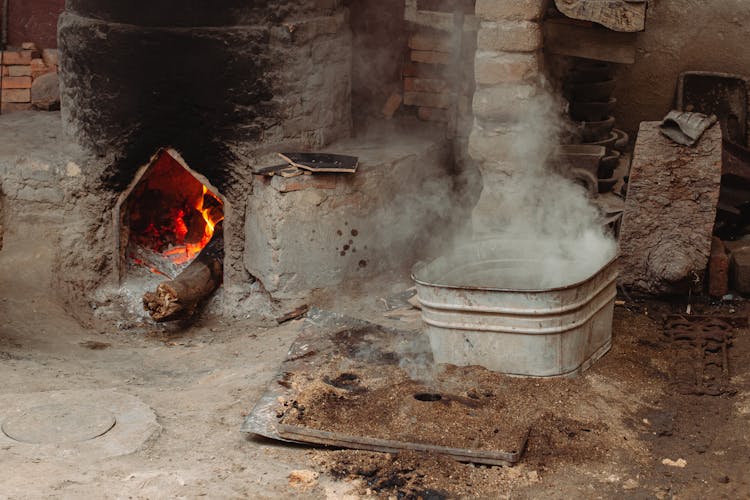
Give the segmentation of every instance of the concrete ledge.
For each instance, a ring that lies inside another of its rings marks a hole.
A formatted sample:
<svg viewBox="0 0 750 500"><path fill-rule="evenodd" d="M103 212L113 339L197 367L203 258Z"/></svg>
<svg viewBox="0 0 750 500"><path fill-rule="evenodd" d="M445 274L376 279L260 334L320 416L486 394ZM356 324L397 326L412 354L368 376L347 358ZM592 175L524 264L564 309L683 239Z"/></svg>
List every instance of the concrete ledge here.
<svg viewBox="0 0 750 500"><path fill-rule="evenodd" d="M383 272L408 269L447 225L453 210L450 148L441 134L428 130L417 134L395 129L384 134L342 141L331 146L328 151L359 156L360 164L356 174L318 174L285 179L278 177L256 177L253 195L248 198L245 225L246 237L244 259L246 269L261 281L274 300L299 300L315 289L335 286L349 280L365 279Z"/></svg>

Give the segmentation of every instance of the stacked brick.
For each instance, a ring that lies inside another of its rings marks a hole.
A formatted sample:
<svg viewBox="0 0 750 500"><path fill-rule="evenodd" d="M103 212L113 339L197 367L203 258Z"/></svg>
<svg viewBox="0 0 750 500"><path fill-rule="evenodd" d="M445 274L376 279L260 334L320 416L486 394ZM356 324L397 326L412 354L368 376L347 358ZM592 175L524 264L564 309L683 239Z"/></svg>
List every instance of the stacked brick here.
<svg viewBox="0 0 750 500"><path fill-rule="evenodd" d="M518 159L512 157L513 145L519 141L518 125L522 117L529 112L529 102L537 92L537 84L542 62L542 32L540 19L544 8L545 0L476 0L476 15L479 21L474 67L476 88L473 100L474 123L469 140L469 154L477 163L482 173L484 189L474 212L474 227L491 230L492 220L497 219L493 211L497 205L496 193L492 186L500 184L516 169L523 168Z"/></svg>
<svg viewBox="0 0 750 500"><path fill-rule="evenodd" d="M473 93L473 55L475 48L476 19L474 15L473 2L466 1L456 2L426 2L410 0L406 2L405 18L413 27L408 46L409 60L403 67L403 104L412 108L420 120L433 122L450 123L456 126L459 137L461 130L467 136L471 125L466 123L471 114L470 104ZM454 118L460 123L455 123Z"/></svg>
<svg viewBox="0 0 750 500"><path fill-rule="evenodd" d="M57 65L58 61L57 50L51 49L45 49L40 53L33 43L23 43L21 49L0 51L0 113L4 114L12 112L32 109L32 87L35 80L43 75L57 71Z"/></svg>

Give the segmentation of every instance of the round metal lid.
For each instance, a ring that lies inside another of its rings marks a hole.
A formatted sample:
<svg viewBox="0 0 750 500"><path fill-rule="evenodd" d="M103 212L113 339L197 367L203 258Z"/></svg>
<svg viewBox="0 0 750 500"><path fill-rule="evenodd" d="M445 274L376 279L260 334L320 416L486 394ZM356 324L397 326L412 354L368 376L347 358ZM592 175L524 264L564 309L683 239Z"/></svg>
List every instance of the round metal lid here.
<svg viewBox="0 0 750 500"><path fill-rule="evenodd" d="M80 442L90 440L103 435L113 428L116 422L115 416L107 410L85 405L65 404L49 404L28 409L5 420L1 427L3 433L12 439L21 442L39 444L56 444Z"/></svg>

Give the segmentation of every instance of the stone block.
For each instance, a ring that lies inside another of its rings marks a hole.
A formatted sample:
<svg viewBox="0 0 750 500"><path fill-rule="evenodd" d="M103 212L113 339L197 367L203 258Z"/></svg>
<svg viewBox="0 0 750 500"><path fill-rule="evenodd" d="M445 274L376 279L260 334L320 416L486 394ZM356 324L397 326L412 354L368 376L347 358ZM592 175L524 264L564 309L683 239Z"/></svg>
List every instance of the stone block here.
<svg viewBox="0 0 750 500"><path fill-rule="evenodd" d="M16 65L14 66L3 66L4 73L2 74L5 76L17 77L24 76L31 76L32 74L30 65Z"/></svg>
<svg viewBox="0 0 750 500"><path fill-rule="evenodd" d="M32 55L32 50L23 50L17 51L11 50L7 50L2 52L2 65L27 65L31 63Z"/></svg>
<svg viewBox="0 0 750 500"><path fill-rule="evenodd" d="M476 117L497 122L506 122L511 123L516 122L528 112L526 108L530 100L536 93L536 89L533 85L521 84L504 84L495 86L480 88L475 91L473 103L473 110Z"/></svg>
<svg viewBox="0 0 750 500"><path fill-rule="evenodd" d="M453 58L450 53L431 51L411 50L411 61L419 63L434 64L447 65L451 63Z"/></svg>
<svg viewBox="0 0 750 500"><path fill-rule="evenodd" d="M736 291L743 294L750 294L750 248L746 247L731 253L731 280L732 288Z"/></svg>
<svg viewBox="0 0 750 500"><path fill-rule="evenodd" d="M392 118L395 113L401 105L403 101L403 95L399 92L393 92L389 97L383 107L381 111L382 115L387 119Z"/></svg>
<svg viewBox="0 0 750 500"><path fill-rule="evenodd" d="M542 33L540 25L536 23L527 21L505 21L501 22L482 22L477 34L477 46L478 50L486 51L509 52L531 52L541 49L542 45Z"/></svg>
<svg viewBox="0 0 750 500"><path fill-rule="evenodd" d="M481 163L490 165L500 163L510 162L518 157L517 145L522 141L528 138L528 133L525 133L522 129L514 127L497 127L492 130L487 130L477 126L474 126L469 136L468 147L468 153L475 160Z"/></svg>
<svg viewBox="0 0 750 500"><path fill-rule="evenodd" d="M404 94L404 104L418 106L436 108L449 108L453 103L454 97L448 93L407 92L406 92Z"/></svg>
<svg viewBox="0 0 750 500"><path fill-rule="evenodd" d="M5 76L2 80L1 88L6 89L30 89L32 84L32 80L30 76Z"/></svg>
<svg viewBox="0 0 750 500"><path fill-rule="evenodd" d="M42 54L42 58L47 66L52 66L57 67L59 64L59 53L57 49L52 49L46 48L48 49L43 49Z"/></svg>
<svg viewBox="0 0 750 500"><path fill-rule="evenodd" d="M487 52L478 52L475 59L475 79L478 84L488 86L506 83L514 83L527 81L535 79L539 75L540 67L540 56L536 53L509 53Z"/></svg>
<svg viewBox="0 0 750 500"><path fill-rule="evenodd" d="M710 254L715 215L720 186L722 150L722 136L720 127L715 125L706 131L696 146L690 147L678 145L662 135L659 130L659 122L641 122L634 150L627 196L620 235L621 255L621 283L627 287L649 294L685 293L689 288L697 288L704 277Z"/></svg>
<svg viewBox="0 0 750 500"><path fill-rule="evenodd" d="M31 89L31 99L33 107L37 109L48 110L59 109L60 103L60 87L57 73L49 73L36 78L33 82Z"/></svg>
<svg viewBox="0 0 750 500"><path fill-rule="evenodd" d="M26 103L31 101L31 93L30 89L2 89L1 94L1 98L2 102L15 103Z"/></svg>
<svg viewBox="0 0 750 500"><path fill-rule="evenodd" d="M497 20L523 20L527 21L536 20L540 18L546 2L543 0L476 0L475 15L482 20L494 21Z"/></svg>
<svg viewBox="0 0 750 500"><path fill-rule="evenodd" d="M723 243L718 237L713 237L712 242L709 260L708 277L708 292L711 297L722 297L728 293L729 289L729 274L730 260Z"/></svg>
<svg viewBox="0 0 750 500"><path fill-rule="evenodd" d="M258 278L273 300L290 304L309 296L311 290L337 286L346 281L365 280L389 271L409 269L422 255L432 238L441 238L436 228L448 228L443 215L455 212L450 200L452 181L449 171L452 159L448 142L439 134L426 130L399 130L385 136L366 136L331 144L331 151L359 156L360 166L355 174L330 174L312 175L309 179L264 179L254 183L253 194L248 199L245 221L244 265L249 273ZM311 186L290 192L289 187L298 182L313 183L324 178L336 178L335 189L321 189Z"/></svg>

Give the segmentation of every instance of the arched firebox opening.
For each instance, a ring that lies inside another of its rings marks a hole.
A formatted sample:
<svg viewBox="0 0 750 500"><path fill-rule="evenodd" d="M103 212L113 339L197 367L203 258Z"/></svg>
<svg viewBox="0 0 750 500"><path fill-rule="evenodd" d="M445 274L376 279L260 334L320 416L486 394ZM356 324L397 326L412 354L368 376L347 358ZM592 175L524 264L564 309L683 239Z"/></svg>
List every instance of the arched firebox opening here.
<svg viewBox="0 0 750 500"><path fill-rule="evenodd" d="M221 237L214 231L221 231L225 210L225 203L223 198L207 179L190 169L178 152L170 148L159 150L137 174L130 186L121 196L115 210L115 222L118 239L117 257L119 284L123 283L131 278L139 279L154 275L164 278L174 279L195 259L214 237Z"/></svg>

